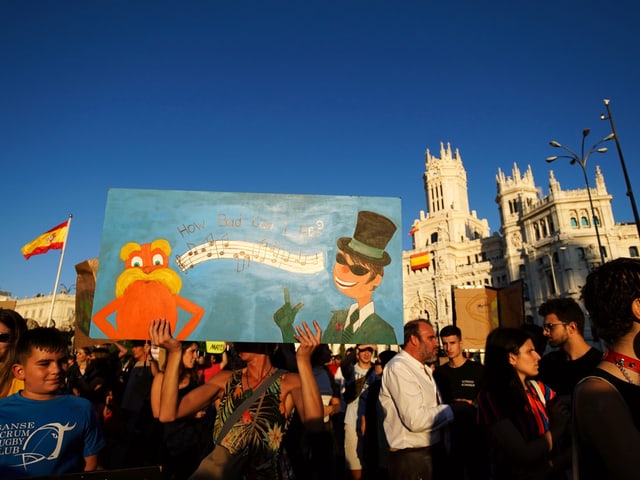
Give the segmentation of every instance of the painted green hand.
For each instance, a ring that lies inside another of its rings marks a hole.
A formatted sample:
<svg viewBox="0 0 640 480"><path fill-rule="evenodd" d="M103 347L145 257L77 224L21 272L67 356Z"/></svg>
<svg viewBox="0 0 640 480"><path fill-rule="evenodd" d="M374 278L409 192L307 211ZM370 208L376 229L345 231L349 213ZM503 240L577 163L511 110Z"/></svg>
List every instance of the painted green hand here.
<svg viewBox="0 0 640 480"><path fill-rule="evenodd" d="M283 342L288 343L295 343L294 335L295 331L293 325L296 316L299 310L305 305L301 302L292 307L289 291L287 287L284 287L284 304L273 315L275 323L281 330L283 338Z"/></svg>

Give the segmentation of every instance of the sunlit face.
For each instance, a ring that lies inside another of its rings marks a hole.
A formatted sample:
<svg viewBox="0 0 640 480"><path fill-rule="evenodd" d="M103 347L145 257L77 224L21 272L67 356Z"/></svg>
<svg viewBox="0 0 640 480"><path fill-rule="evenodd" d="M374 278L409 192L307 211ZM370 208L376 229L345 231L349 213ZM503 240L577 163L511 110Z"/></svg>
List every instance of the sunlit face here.
<svg viewBox="0 0 640 480"><path fill-rule="evenodd" d="M543 333L548 339L549 345L553 347L562 347L568 340L567 325L558 318L556 314L551 313L545 316L543 327L544 328Z"/></svg>
<svg viewBox="0 0 640 480"><path fill-rule="evenodd" d="M438 341L433 328L429 325L423 322L420 322L419 329L417 337L419 341L417 356L421 363L428 363L436 361L438 356Z"/></svg>
<svg viewBox="0 0 640 480"><path fill-rule="evenodd" d="M79 349L76 353L75 358L76 356L76 361L82 363L80 362L84 362L87 360L87 356L86 352L82 349Z"/></svg>
<svg viewBox="0 0 640 480"><path fill-rule="evenodd" d="M44 399L58 395L64 376L64 370L63 366L66 362L66 357L64 352L49 352L38 348L34 348L24 364L15 364L13 368L14 375L19 379L25 381L25 387L23 391L23 397L34 399Z"/></svg>
<svg viewBox="0 0 640 480"><path fill-rule="evenodd" d="M462 354L462 348L461 341L456 335L441 337L443 349L447 357L451 360L460 357Z"/></svg>
<svg viewBox="0 0 640 480"><path fill-rule="evenodd" d="M520 378L524 382L527 378L531 378L538 375L539 368L538 364L541 357L536 351L533 343L531 339L527 339L523 345L521 346L517 355L509 353L509 358L510 364L514 367Z"/></svg>
<svg viewBox="0 0 640 480"><path fill-rule="evenodd" d="M355 299L370 297L375 289L380 283L382 279L382 275L377 275L371 280L371 273L365 265L361 265L355 262L349 254L341 250L339 250L336 256L336 260L333 271L334 279L334 283L338 290L346 296Z"/></svg>
<svg viewBox="0 0 640 480"><path fill-rule="evenodd" d="M7 341L0 341L0 362L5 361L8 351L12 341L13 341L11 337L12 333L11 329L7 326L4 323L0 322L0 335Z"/></svg>
<svg viewBox="0 0 640 480"><path fill-rule="evenodd" d="M198 346L194 343L189 346L183 353L182 361L183 360L184 367L189 369L193 368L198 357Z"/></svg>
<svg viewBox="0 0 640 480"><path fill-rule="evenodd" d="M364 365L370 365L372 361L373 355L376 350L374 345L367 344L359 345L356 351L357 357L359 364Z"/></svg>

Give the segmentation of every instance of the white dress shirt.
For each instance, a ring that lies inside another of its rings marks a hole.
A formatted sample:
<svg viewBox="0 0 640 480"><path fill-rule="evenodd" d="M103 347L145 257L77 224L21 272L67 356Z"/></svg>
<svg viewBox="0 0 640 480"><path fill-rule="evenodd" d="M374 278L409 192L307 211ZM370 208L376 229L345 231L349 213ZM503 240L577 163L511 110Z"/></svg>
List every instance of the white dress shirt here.
<svg viewBox="0 0 640 480"><path fill-rule="evenodd" d="M401 351L393 357L385 367L382 376L382 386L379 399L384 412L384 430L391 449L416 448L434 445L444 438L440 429L453 421L454 415L450 406L440 403L438 390L429 368L404 351Z"/></svg>

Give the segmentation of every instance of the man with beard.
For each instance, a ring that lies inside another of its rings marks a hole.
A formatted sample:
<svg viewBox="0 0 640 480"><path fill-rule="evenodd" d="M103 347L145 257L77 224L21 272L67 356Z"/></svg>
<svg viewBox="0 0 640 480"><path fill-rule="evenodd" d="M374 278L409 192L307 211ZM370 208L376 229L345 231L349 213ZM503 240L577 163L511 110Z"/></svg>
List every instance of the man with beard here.
<svg viewBox="0 0 640 480"><path fill-rule="evenodd" d="M125 268L116 281L115 298L94 315L93 321L109 338L126 339L147 339L149 325L152 319L163 318L170 322L172 331L176 330L179 307L191 314L191 317L176 335L176 340L185 340L197 326L204 313L204 308L179 295L182 285L182 281L179 275L168 267L168 259L171 252L171 246L166 239L158 239L143 245L130 241L121 248L120 257L125 263ZM116 327L109 321L107 317L116 313Z"/></svg>
<svg viewBox="0 0 640 480"><path fill-rule="evenodd" d="M438 341L431 323L423 318L408 322L404 327L404 348L388 362L384 371L379 399L384 412L384 430L389 444L388 469L390 478L417 479L430 480L434 478L444 478L446 470L443 466L445 452L444 443L444 427L454 420L454 412L452 407L441 402L440 394L432 376L431 369L425 364L436 361L438 353Z"/></svg>
<svg viewBox="0 0 640 480"><path fill-rule="evenodd" d="M576 384L590 373L599 363L603 355L601 351L587 344L583 336L585 321L584 313L576 301L571 298L556 298L548 301L541 305L538 312L543 318L544 335L548 337L548 344L558 349L543 356L539 363L539 379L560 395L572 395Z"/></svg>

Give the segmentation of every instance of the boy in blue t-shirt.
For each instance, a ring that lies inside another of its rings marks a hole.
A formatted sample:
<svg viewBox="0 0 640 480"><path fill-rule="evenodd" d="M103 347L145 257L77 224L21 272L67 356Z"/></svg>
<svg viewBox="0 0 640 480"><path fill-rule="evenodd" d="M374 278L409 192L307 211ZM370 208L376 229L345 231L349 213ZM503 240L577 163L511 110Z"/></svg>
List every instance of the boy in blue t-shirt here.
<svg viewBox="0 0 640 480"><path fill-rule="evenodd" d="M64 380L63 364L67 357L67 340L61 332L54 328L37 327L23 334L17 344L13 368L14 375L25 383L24 390L0 400L0 478L5 479L58 475L69 473L96 470L98 463L98 453L104 446L104 441L96 412L91 403L84 398L63 394L61 390Z"/></svg>

